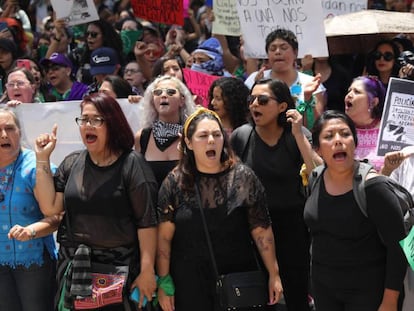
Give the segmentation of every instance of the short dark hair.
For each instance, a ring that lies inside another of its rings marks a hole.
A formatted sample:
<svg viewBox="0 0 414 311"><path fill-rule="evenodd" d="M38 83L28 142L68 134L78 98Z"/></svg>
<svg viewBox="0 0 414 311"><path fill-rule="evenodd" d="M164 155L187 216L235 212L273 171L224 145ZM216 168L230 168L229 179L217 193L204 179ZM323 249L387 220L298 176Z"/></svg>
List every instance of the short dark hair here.
<svg viewBox="0 0 414 311"><path fill-rule="evenodd" d="M296 36L292 31L285 29L276 29L268 34L265 41L265 49L267 53L269 48L269 47L272 42L277 39L281 39L289 43L296 52L298 49L298 41Z"/></svg>
<svg viewBox="0 0 414 311"><path fill-rule="evenodd" d="M332 119L338 119L342 120L346 124L347 124L351 131L354 141L356 148L358 144L358 139L355 125L352 119L348 115L341 111L335 110L327 110L320 115L315 122L311 131L312 133L312 143L314 149L318 149L320 146L319 136L322 131L324 126L325 126L326 122Z"/></svg>
<svg viewBox="0 0 414 311"><path fill-rule="evenodd" d="M133 132L118 102L113 98L105 94L95 93L94 94L85 96L80 105L82 112L84 106L89 103L93 104L104 119L107 129L107 148L113 152L117 152L121 151L123 152L131 150L134 144L134 137Z"/></svg>
<svg viewBox="0 0 414 311"><path fill-rule="evenodd" d="M109 75L104 78L103 81L105 81L109 82L112 86L112 88L118 99L119 98L128 98L129 95L134 95L131 85L124 79L116 75Z"/></svg>
<svg viewBox="0 0 414 311"><path fill-rule="evenodd" d="M277 79L261 79L256 82L251 89L251 93L256 85L262 85L264 84L268 86L271 92L277 100L278 104L285 102L287 103L287 107L285 111L281 112L280 113L277 119L277 124L285 129L291 129L291 124L287 120L286 114L287 110L296 108L295 102L291 94L288 85L284 81Z"/></svg>
<svg viewBox="0 0 414 311"><path fill-rule="evenodd" d="M209 89L209 98L210 102L208 106L209 110L213 108L211 102L213 98L213 92L215 87L219 87L221 89L224 106L230 120L232 128L234 129L238 127L247 122L246 118L248 113L247 98L249 94L249 90L247 86L240 79L233 77L222 77L222 78L215 80L211 85Z"/></svg>

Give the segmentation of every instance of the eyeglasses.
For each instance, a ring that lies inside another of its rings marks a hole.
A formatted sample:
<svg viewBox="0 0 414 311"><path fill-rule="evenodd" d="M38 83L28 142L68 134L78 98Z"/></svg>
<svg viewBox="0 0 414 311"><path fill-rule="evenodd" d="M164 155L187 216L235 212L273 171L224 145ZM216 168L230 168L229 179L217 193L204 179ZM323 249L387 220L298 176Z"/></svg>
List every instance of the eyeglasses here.
<svg viewBox="0 0 414 311"><path fill-rule="evenodd" d="M249 105L253 104L253 103L257 98L257 103L260 105L267 105L269 101L269 100L274 99L272 100L278 101L277 98L267 95L249 95L247 98L247 102Z"/></svg>
<svg viewBox="0 0 414 311"><path fill-rule="evenodd" d="M174 96L177 92L177 90L176 89L168 88L157 88L159 89L155 89L151 92L153 92L153 95L157 96L161 96L164 91L165 91L168 96Z"/></svg>
<svg viewBox="0 0 414 311"><path fill-rule="evenodd" d="M18 80L20 81L13 81L6 83L6 88L13 88L17 86L19 88L23 87L29 83L24 81Z"/></svg>
<svg viewBox="0 0 414 311"><path fill-rule="evenodd" d="M87 31L85 34L86 37L89 37L90 36L95 39L100 33L91 31Z"/></svg>
<svg viewBox="0 0 414 311"><path fill-rule="evenodd" d="M50 71L56 71L62 68L63 68L65 67L57 64L53 64L55 65L48 66L45 68L45 72L48 73Z"/></svg>
<svg viewBox="0 0 414 311"><path fill-rule="evenodd" d="M138 69L125 69L124 71L124 75L125 74L131 73L132 74L138 73L141 71Z"/></svg>
<svg viewBox="0 0 414 311"><path fill-rule="evenodd" d="M100 117L91 118L81 117L76 117L75 120L79 127L80 126L85 126L89 123L91 127L99 127L103 125L104 121L104 119Z"/></svg>
<svg viewBox="0 0 414 311"><path fill-rule="evenodd" d="M149 57L151 56L155 58L159 58L163 54L162 50L147 49L145 52L145 55Z"/></svg>
<svg viewBox="0 0 414 311"><path fill-rule="evenodd" d="M395 58L393 53L389 52L382 53L378 51L376 51L373 55L373 56L375 60L380 60L382 56L385 61L390 61L394 59Z"/></svg>

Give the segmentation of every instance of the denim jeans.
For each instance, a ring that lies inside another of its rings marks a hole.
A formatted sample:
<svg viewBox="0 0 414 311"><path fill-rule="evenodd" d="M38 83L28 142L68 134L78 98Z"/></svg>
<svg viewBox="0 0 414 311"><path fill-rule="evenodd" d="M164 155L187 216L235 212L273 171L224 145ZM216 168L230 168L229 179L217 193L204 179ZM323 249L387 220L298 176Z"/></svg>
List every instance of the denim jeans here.
<svg viewBox="0 0 414 311"><path fill-rule="evenodd" d="M19 266L12 268L8 266L0 265L0 310L15 311L53 311L53 302L56 285L55 276L56 266L56 262L50 258L48 254L45 254L45 260L43 265L39 266L34 264L27 268L23 266Z"/></svg>

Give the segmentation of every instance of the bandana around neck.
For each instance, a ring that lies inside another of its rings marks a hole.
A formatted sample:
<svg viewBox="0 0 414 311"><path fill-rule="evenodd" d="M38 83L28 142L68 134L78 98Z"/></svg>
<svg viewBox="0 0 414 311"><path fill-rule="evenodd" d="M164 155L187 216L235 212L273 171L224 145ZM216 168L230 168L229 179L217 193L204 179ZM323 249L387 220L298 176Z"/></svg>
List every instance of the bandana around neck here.
<svg viewBox="0 0 414 311"><path fill-rule="evenodd" d="M155 120L153 124L152 129L155 142L158 148L163 151L169 147L179 136L178 134L181 133L183 127L181 124L169 123L164 122L159 120Z"/></svg>

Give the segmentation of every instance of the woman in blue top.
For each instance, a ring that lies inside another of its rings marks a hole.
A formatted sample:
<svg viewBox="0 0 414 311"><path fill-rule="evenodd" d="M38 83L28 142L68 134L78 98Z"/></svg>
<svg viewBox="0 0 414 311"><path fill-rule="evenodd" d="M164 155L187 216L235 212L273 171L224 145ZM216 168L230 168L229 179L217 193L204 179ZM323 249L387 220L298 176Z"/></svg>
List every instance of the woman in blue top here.
<svg viewBox="0 0 414 311"><path fill-rule="evenodd" d="M36 157L33 151L22 148L20 142L21 134L19 121L14 113L10 110L0 109L0 250L0 310L27 311L38 311L53 310L55 268L56 250L54 240L51 234L56 228L58 223L58 217L52 217L45 219L39 208L36 198L37 194L35 188Z"/></svg>

